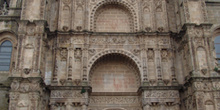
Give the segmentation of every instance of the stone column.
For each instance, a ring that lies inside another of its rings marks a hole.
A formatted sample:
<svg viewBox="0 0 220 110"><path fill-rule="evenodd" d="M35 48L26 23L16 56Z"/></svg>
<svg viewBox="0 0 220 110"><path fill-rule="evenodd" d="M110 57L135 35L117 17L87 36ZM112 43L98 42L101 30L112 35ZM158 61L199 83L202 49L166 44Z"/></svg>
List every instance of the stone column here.
<svg viewBox="0 0 220 110"><path fill-rule="evenodd" d="M56 108L57 108L55 104L52 104L50 108L50 110L56 110Z"/></svg>
<svg viewBox="0 0 220 110"><path fill-rule="evenodd" d="M163 80L162 74L161 61L161 49L157 49L156 52L157 58L156 58L157 72L158 77L157 78L158 81L157 82L159 86L163 86L164 85Z"/></svg>
<svg viewBox="0 0 220 110"><path fill-rule="evenodd" d="M66 109L67 110L72 110L71 107L72 103L71 102L67 102L65 103Z"/></svg>
<svg viewBox="0 0 220 110"><path fill-rule="evenodd" d="M160 102L160 110L166 110L165 103L166 102Z"/></svg>
<svg viewBox="0 0 220 110"><path fill-rule="evenodd" d="M150 110L150 106L151 105L147 104L143 107L143 110Z"/></svg>
<svg viewBox="0 0 220 110"><path fill-rule="evenodd" d="M84 94L84 96L82 104L82 110L87 110L88 102L88 89Z"/></svg>
<svg viewBox="0 0 220 110"><path fill-rule="evenodd" d="M87 105L85 104L82 105L82 110L87 110Z"/></svg>

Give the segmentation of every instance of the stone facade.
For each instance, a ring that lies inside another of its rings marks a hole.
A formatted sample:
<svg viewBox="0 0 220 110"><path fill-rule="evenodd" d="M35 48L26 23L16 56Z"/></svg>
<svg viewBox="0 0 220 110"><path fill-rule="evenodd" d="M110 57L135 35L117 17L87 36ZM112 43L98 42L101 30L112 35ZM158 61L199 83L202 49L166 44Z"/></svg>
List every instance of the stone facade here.
<svg viewBox="0 0 220 110"><path fill-rule="evenodd" d="M0 46L5 41L9 41L13 44L9 71L0 71L0 109L3 110L220 110L220 72L218 66L214 44L215 38L220 35L220 23L219 19L220 5L220 0L0 0Z"/></svg>

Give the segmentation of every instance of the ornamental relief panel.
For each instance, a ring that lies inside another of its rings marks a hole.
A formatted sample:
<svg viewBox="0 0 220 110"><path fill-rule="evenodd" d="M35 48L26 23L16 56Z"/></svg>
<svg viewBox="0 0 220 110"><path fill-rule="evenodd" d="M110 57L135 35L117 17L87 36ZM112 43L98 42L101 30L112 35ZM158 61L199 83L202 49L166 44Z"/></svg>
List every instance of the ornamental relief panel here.
<svg viewBox="0 0 220 110"><path fill-rule="evenodd" d="M24 81L18 80L13 80L13 82L11 84L11 90L13 91L24 92L37 91L41 91L41 89L40 80L38 80L32 79L31 81L25 80Z"/></svg>
<svg viewBox="0 0 220 110"><path fill-rule="evenodd" d="M209 91L213 90L213 88L212 83L208 82L195 82L194 85L194 89L196 90ZM217 85L216 87L218 87Z"/></svg>
<svg viewBox="0 0 220 110"><path fill-rule="evenodd" d="M139 44L139 38L134 36L91 36L90 40L89 38L89 43L92 44L106 44L111 45L116 44L114 45L118 44L123 45L128 45L137 44L135 45Z"/></svg>
<svg viewBox="0 0 220 110"><path fill-rule="evenodd" d="M154 0L155 6L155 11L158 12L162 12L163 11L163 7L162 0Z"/></svg>
<svg viewBox="0 0 220 110"><path fill-rule="evenodd" d="M179 92L175 90L166 90L168 91L164 90L166 91L146 91L145 94L145 98L179 98L177 99L181 98L179 96Z"/></svg>
<svg viewBox="0 0 220 110"><path fill-rule="evenodd" d="M133 96L91 96L90 98L90 102L88 103L93 104L129 104L133 105L136 104L140 104L141 100L140 101L139 97Z"/></svg>
<svg viewBox="0 0 220 110"><path fill-rule="evenodd" d="M171 48L171 40L170 36L162 37L164 36L147 36L149 37L145 37L143 40L143 41L148 48L154 48L159 46L159 48Z"/></svg>
<svg viewBox="0 0 220 110"><path fill-rule="evenodd" d="M220 90L220 82L213 82L213 89L216 90Z"/></svg>
<svg viewBox="0 0 220 110"><path fill-rule="evenodd" d="M175 105L180 103L180 99L179 92L178 90L166 90L162 91L164 90L157 91L154 90L150 91L146 91L144 92L144 96L143 103L153 106L155 106L159 104L159 105L161 104L165 104L170 106L171 105Z"/></svg>
<svg viewBox="0 0 220 110"><path fill-rule="evenodd" d="M51 93L51 97L49 97L54 99L55 98L59 99L60 98L74 98L78 99L85 98L84 94L81 94L81 91L77 90L79 91L75 90L52 90Z"/></svg>

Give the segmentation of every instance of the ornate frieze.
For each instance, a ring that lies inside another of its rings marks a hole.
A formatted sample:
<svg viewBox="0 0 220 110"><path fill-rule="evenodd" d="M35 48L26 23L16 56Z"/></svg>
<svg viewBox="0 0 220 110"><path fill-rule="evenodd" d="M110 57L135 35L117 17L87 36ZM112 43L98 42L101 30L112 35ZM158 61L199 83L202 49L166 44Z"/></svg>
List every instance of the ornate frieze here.
<svg viewBox="0 0 220 110"><path fill-rule="evenodd" d="M210 91L214 89L211 82L194 82L194 86L195 90L208 91ZM217 85L216 87L218 87Z"/></svg>
<svg viewBox="0 0 220 110"><path fill-rule="evenodd" d="M52 90L51 93L51 97L49 97L53 99L56 98L78 98L78 99L86 97L80 92L82 91L76 90Z"/></svg>
<svg viewBox="0 0 220 110"><path fill-rule="evenodd" d="M140 101L139 97L133 96L91 96L90 99L90 104L133 104L131 105L135 104L139 104L140 102Z"/></svg>
<svg viewBox="0 0 220 110"><path fill-rule="evenodd" d="M146 91L144 92L144 96L143 103L151 106L163 105L169 105L167 106L175 105L180 103L179 91L175 90L153 90L151 91Z"/></svg>
<svg viewBox="0 0 220 110"><path fill-rule="evenodd" d="M91 45L92 44L110 44L108 45L117 44L122 44L120 45L127 44L127 45L130 44L128 45L133 44L138 44L139 42L139 38L134 36L92 36L89 41Z"/></svg>
<svg viewBox="0 0 220 110"><path fill-rule="evenodd" d="M171 98L169 99L175 99L175 98L179 99L180 98L179 95L179 91L173 90L169 90L165 91L167 90L161 91L157 90L159 91L153 90L151 91L147 91L143 92L145 93L145 98L151 98L160 99L169 98L167 99Z"/></svg>

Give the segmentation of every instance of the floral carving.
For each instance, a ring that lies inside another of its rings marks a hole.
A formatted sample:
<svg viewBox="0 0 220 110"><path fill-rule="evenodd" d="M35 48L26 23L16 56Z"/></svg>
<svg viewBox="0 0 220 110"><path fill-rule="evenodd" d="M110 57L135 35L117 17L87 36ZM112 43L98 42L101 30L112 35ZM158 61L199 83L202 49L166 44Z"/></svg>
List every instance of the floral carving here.
<svg viewBox="0 0 220 110"><path fill-rule="evenodd" d="M134 49L133 51L134 55L138 56L140 54L140 50L138 49Z"/></svg>
<svg viewBox="0 0 220 110"><path fill-rule="evenodd" d="M94 49L90 49L88 50L89 54L89 55L93 56L94 54L95 56L96 50Z"/></svg>

